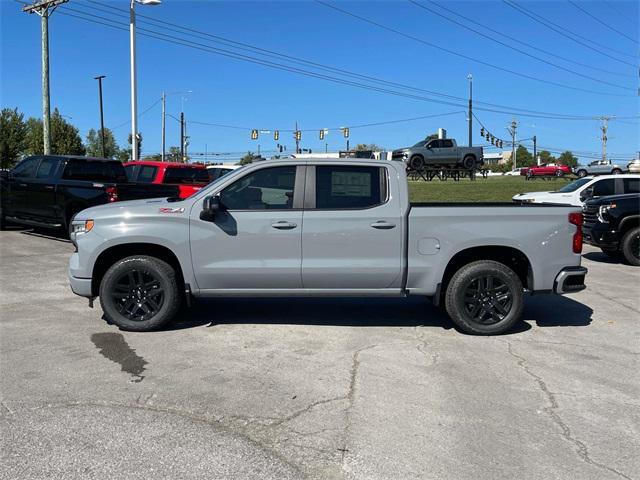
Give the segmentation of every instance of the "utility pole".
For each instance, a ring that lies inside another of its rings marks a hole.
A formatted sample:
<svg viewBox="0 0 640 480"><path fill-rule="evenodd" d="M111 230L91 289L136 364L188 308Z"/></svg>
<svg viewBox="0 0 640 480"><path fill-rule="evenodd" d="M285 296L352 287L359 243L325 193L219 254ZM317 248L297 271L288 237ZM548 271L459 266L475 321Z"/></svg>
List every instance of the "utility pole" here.
<svg viewBox="0 0 640 480"><path fill-rule="evenodd" d="M539 159L537 155L537 138L535 134L533 137L533 157L536 162L537 165L540 165L540 163Z"/></svg>
<svg viewBox="0 0 640 480"><path fill-rule="evenodd" d="M300 153L299 146L299 141L297 131L298 133L298 125L296 120L295 127L295 132L294 137L295 135L296 149L296 154Z"/></svg>
<svg viewBox="0 0 640 480"><path fill-rule="evenodd" d="M606 151L608 136L607 137L608 127L608 121L614 117L605 116L599 117L602 122L602 126L600 127L602 134L601 138L602 144L602 161L605 162L607 161L607 151Z"/></svg>
<svg viewBox="0 0 640 480"><path fill-rule="evenodd" d="M472 95L473 77L471 73L466 77L469 81L469 93L468 116L468 146L472 148L472 114L473 116L472 109Z"/></svg>
<svg viewBox="0 0 640 480"><path fill-rule="evenodd" d="M517 122L514 118L510 125L507 129L511 135L512 139L512 157L513 169L515 170L517 167L516 148L516 144Z"/></svg>
<svg viewBox="0 0 640 480"><path fill-rule="evenodd" d="M98 80L99 90L99 106L100 114L101 136L101 148L102 158L106 158L105 143L104 121L103 116L103 107L102 84L102 79L107 77L103 75L98 76L93 78Z"/></svg>
<svg viewBox="0 0 640 480"><path fill-rule="evenodd" d="M48 18L58 5L65 3L69 0L44 0L23 7L21 11L29 13L37 13L41 18L41 33L42 67L42 104L43 126L43 151L45 155L51 154L50 123L50 97L49 74L49 51L48 28Z"/></svg>
<svg viewBox="0 0 640 480"><path fill-rule="evenodd" d="M185 137L184 116L184 112L181 112L180 117L180 144L181 162L184 162L185 152Z"/></svg>
<svg viewBox="0 0 640 480"><path fill-rule="evenodd" d="M161 140L162 144L161 155L161 161L165 162L166 139L166 95L164 91L162 93L162 125Z"/></svg>

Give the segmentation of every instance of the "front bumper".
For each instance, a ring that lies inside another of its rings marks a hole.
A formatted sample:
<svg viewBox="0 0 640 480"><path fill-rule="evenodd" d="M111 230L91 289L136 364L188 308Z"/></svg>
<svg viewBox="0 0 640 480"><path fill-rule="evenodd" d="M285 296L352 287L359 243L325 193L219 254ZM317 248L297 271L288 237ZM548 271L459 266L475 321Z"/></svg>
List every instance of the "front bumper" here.
<svg viewBox="0 0 640 480"><path fill-rule="evenodd" d="M586 267L564 267L556 277L553 290L556 294L574 293L585 289L586 287L585 282L584 284L585 277L588 271Z"/></svg>
<svg viewBox="0 0 640 480"><path fill-rule="evenodd" d="M74 294L85 297L89 298L93 298L92 291L92 278L80 278L69 275L69 280L71 288Z"/></svg>
<svg viewBox="0 0 640 480"><path fill-rule="evenodd" d="M617 249L619 245L619 235L618 231L605 228L597 228L603 224L597 224L591 228L587 226L583 227L583 234L585 243L602 248Z"/></svg>

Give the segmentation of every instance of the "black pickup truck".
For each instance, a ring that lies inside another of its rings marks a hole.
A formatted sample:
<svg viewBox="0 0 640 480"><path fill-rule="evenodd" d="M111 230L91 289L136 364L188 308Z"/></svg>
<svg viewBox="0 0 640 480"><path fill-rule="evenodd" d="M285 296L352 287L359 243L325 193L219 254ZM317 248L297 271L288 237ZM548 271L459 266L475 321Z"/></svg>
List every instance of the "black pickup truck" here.
<svg viewBox="0 0 640 480"><path fill-rule="evenodd" d="M640 266L640 194L619 195L599 197L587 201L583 209L584 223L583 227L585 242L600 248L605 253L613 258L623 258L631 265Z"/></svg>
<svg viewBox="0 0 640 480"><path fill-rule="evenodd" d="M177 186L128 182L124 167L120 161L87 157L40 155L25 158L10 171L0 171L0 228L4 228L6 221L27 225L49 228L62 228L68 231L73 215L86 208L117 201L162 197L177 197L178 190Z"/></svg>

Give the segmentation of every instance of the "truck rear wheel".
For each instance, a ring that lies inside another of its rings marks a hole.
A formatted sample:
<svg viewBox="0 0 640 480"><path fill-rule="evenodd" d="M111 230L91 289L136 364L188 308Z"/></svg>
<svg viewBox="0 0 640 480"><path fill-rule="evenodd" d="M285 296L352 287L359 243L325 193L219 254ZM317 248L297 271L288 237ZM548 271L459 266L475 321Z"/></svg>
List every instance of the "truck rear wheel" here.
<svg viewBox="0 0 640 480"><path fill-rule="evenodd" d="M131 256L118 261L107 270L101 282L99 293L101 305L107 320L115 324L124 330L137 331L148 331L160 328L171 321L179 309L181 302L181 296L175 271L169 264L157 258L148 256Z"/></svg>
<svg viewBox="0 0 640 480"><path fill-rule="evenodd" d="M476 159L473 155L469 155L463 158L463 167L468 170L474 170L476 167Z"/></svg>
<svg viewBox="0 0 640 480"><path fill-rule="evenodd" d="M623 173L621 169L617 168L614 168L611 173L614 175L619 175Z"/></svg>
<svg viewBox="0 0 640 480"><path fill-rule="evenodd" d="M521 319L523 307L523 286L517 274L504 264L495 261L481 260L464 265L453 276L447 287L445 298L446 309L453 322L465 333L476 335L497 335L508 331L515 323Z"/></svg>
<svg viewBox="0 0 640 480"><path fill-rule="evenodd" d="M623 235L621 243L621 248L622 254L628 263L634 266L640 266L640 227L634 227Z"/></svg>

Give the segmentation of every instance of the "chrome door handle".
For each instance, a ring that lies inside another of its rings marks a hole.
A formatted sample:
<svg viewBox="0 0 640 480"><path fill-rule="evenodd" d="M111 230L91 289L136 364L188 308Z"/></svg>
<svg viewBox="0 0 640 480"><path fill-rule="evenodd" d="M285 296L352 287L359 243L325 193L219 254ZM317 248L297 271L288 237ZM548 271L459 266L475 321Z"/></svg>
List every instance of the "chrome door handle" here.
<svg viewBox="0 0 640 480"><path fill-rule="evenodd" d="M21 187L27 187L27 184L25 183L19 183L18 185Z"/></svg>
<svg viewBox="0 0 640 480"><path fill-rule="evenodd" d="M297 224L292 222L284 221L278 221L270 225L274 228L282 230L293 229L297 227Z"/></svg>
<svg viewBox="0 0 640 480"><path fill-rule="evenodd" d="M395 227L396 226L395 224L384 221L377 221L372 223L371 222L370 226L377 229L391 229Z"/></svg>
<svg viewBox="0 0 640 480"><path fill-rule="evenodd" d="M45 185L44 188L48 190L53 190L54 188L54 186L52 185Z"/></svg>

